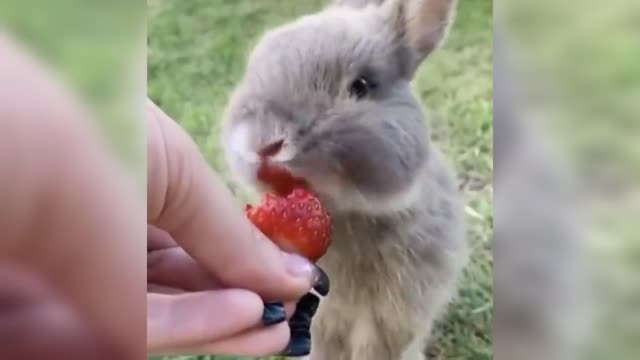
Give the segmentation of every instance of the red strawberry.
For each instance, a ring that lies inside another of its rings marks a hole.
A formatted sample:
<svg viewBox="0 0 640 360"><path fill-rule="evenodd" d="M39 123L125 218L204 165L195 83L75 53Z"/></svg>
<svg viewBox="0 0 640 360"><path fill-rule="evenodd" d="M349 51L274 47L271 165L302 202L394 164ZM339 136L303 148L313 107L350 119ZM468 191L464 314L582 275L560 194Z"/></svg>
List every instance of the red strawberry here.
<svg viewBox="0 0 640 360"><path fill-rule="evenodd" d="M285 169L280 167L274 166L267 163L264 161L258 170L257 179L271 186L275 193L281 196L289 195L295 188L308 188L307 183L302 179L295 177Z"/></svg>
<svg viewBox="0 0 640 360"><path fill-rule="evenodd" d="M246 205L246 213L249 219L270 239L284 251L297 253L315 262L325 253L331 241L331 235L332 229L331 220L328 214L322 207L318 199L307 190L298 188L285 197L276 196L269 193L265 194L262 203L256 207Z"/></svg>

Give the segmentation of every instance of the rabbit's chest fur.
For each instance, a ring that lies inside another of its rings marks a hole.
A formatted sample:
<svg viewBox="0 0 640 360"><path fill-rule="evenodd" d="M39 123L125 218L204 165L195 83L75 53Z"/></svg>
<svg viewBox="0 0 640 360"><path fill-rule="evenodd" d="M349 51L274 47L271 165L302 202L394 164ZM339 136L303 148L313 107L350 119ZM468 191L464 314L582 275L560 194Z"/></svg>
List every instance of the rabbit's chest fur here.
<svg viewBox="0 0 640 360"><path fill-rule="evenodd" d="M431 324L443 309L452 294L456 277L465 259L463 228L460 220L462 209L451 175L445 172L439 175L426 178L419 200L410 208L401 213L376 217L355 214L334 217L334 237L332 246L319 263L331 279L331 293L321 303L314 325L314 344L323 355L312 359L399 359L420 358L414 356L402 357L411 347L421 351L431 329Z"/></svg>

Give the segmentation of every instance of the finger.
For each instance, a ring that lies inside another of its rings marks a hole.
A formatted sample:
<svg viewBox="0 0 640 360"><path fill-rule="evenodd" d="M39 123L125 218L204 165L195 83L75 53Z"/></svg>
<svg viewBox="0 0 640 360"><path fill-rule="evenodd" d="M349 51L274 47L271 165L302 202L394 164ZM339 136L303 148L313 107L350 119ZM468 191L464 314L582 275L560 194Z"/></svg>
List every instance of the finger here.
<svg viewBox="0 0 640 360"><path fill-rule="evenodd" d="M183 129L149 101L148 118L148 147L147 151L148 181L148 218L150 223L168 231L176 241L200 264L225 285L250 289L269 299L284 300L298 298L308 291L319 275L314 265L301 257L287 254L281 251L249 222L232 195L209 167L196 146Z"/></svg>
<svg viewBox="0 0 640 360"><path fill-rule="evenodd" d="M94 120L56 78L9 38L6 32L0 35L0 105L0 157L0 197L2 205L0 220L0 261L12 261L33 269L80 314L104 333L130 349L135 359L145 355L140 336L144 330L144 264L140 261L144 254L144 220L140 194L133 193L134 187L104 145L104 140L92 126Z"/></svg>
<svg viewBox="0 0 640 360"><path fill-rule="evenodd" d="M227 338L210 344L193 346L174 350L171 354L220 354L258 357L275 355L281 353L286 347L289 341L290 335L289 328L286 323L281 323L268 328L257 328L244 333Z"/></svg>
<svg viewBox="0 0 640 360"><path fill-rule="evenodd" d="M116 347L110 346L86 323L79 318L73 309L56 297L42 281L22 271L10 269L6 266L0 266L0 340L0 359L84 359L110 359L119 358L124 354L118 354Z"/></svg>
<svg viewBox="0 0 640 360"><path fill-rule="evenodd" d="M212 278L206 270L202 267L188 254L182 248L176 247L149 252L147 256L147 281L153 283L160 284L189 291L199 291L220 288L219 283Z"/></svg>
<svg viewBox="0 0 640 360"><path fill-rule="evenodd" d="M0 306L6 310L10 307L15 305L22 306L51 295L49 290L44 282L33 274L27 271L23 268L13 264L7 263L0 263L0 293L1 297Z"/></svg>
<svg viewBox="0 0 640 360"><path fill-rule="evenodd" d="M284 304L285 309L286 313L286 316L287 320L291 318L293 315L296 309L296 302L294 301L290 301L285 303Z"/></svg>
<svg viewBox="0 0 640 360"><path fill-rule="evenodd" d="M233 342L238 343L242 337L244 342L245 348L239 347L243 345L243 344L235 344L232 346L228 344L231 339L227 339L213 344L203 345L196 345L188 347L181 347L164 350L164 354L186 354L219 353L236 353L239 351L247 351L244 349L251 349L255 351L243 355L258 356L278 353L278 349L282 349L281 344L285 339L276 340L277 344L273 344L273 340L267 341L273 345L269 349L264 349L264 345L256 344L256 332L265 330L265 326L259 326L238 335L231 336L236 339ZM296 310L297 302L286 302L284 306L286 314L286 320L290 320ZM282 327L283 324L269 326L269 329L273 327ZM261 321L265 324L265 313L263 313ZM260 335L260 340L265 335ZM171 289L165 292L170 293ZM228 348L230 352L226 352ZM287 330L289 334L291 332Z"/></svg>
<svg viewBox="0 0 640 360"><path fill-rule="evenodd" d="M159 352L200 343L211 343L258 326L261 322L264 308L263 302L259 296L250 291L232 289L172 295L148 294L147 329L147 346L150 352Z"/></svg>
<svg viewBox="0 0 640 360"><path fill-rule="evenodd" d="M157 250L179 246L175 242L167 232L156 227L148 224L147 229L147 252Z"/></svg>

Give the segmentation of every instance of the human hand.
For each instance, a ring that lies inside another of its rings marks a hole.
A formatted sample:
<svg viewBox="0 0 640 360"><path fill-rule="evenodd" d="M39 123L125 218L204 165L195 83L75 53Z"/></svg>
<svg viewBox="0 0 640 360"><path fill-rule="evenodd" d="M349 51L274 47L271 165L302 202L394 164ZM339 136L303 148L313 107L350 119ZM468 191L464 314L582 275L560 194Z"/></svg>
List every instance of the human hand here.
<svg viewBox="0 0 640 360"><path fill-rule="evenodd" d="M148 280L150 284L148 296L148 336L147 345L150 352L173 353L228 353L259 356L279 353L288 345L291 330L284 321L265 327L265 302L286 302L289 316L293 312L294 304L314 285L322 294L328 290L328 279L321 270L302 257L282 252L249 222L231 194L208 166L195 145L183 129L149 101L147 123L148 149L147 153L148 179ZM296 312L305 312L310 319L318 303ZM283 309L277 305L268 305L266 314L278 308ZM296 344L290 344L287 350L297 352ZM280 322L285 320L281 310L275 310L280 313Z"/></svg>
<svg viewBox="0 0 640 360"><path fill-rule="evenodd" d="M6 34L0 32L0 161L0 306L0 359L139 359L146 355L142 340L144 315L144 217L143 197L129 190L131 185L101 143L101 138L91 126L93 119L52 73Z"/></svg>
<svg viewBox="0 0 640 360"><path fill-rule="evenodd" d="M199 276L185 276L187 284L173 282L153 271L149 278L172 289L186 287L179 293L151 293L147 295L148 323L147 349L142 347L144 313L143 291L143 236L147 226L142 219L141 199L131 192L126 178L107 154L86 112L68 93L56 78L7 38L0 36L0 78L5 80L0 87L0 201L3 208L0 227L0 358L44 358L57 357L69 359L100 358L138 359L146 355L147 350L172 351L271 353L280 351L289 338L288 325L260 326L264 313L263 301L284 301L290 315L293 305L313 284L326 287L328 282L315 267L299 257L282 253L249 224L241 210L234 212L233 198L198 157L184 156L196 153L194 146L183 132L171 132L171 136L150 137L149 148L179 146L162 160L162 151L150 151L148 174L155 174L148 183L147 223L169 232L190 264L198 264L197 272L224 286L189 287L188 283ZM176 325L189 326L189 321L207 314L214 316L212 323L204 323L198 339L198 331L181 333ZM172 269L165 260L174 256L155 256L157 269ZM243 314L242 321L226 323L220 321L225 314ZM184 299L194 299L203 307L191 308Z"/></svg>

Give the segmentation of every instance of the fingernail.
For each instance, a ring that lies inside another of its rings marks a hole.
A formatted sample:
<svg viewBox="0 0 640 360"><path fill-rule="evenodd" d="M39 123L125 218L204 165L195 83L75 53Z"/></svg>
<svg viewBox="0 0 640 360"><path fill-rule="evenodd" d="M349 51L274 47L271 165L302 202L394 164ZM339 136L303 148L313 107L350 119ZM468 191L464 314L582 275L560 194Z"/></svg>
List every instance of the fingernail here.
<svg viewBox="0 0 640 360"><path fill-rule="evenodd" d="M320 299L314 294L308 293L300 299L296 306L296 309L289 321L291 339L287 347L283 353L286 356L305 356L309 354L311 350L311 337L310 333L311 321L317 310Z"/></svg>
<svg viewBox="0 0 640 360"><path fill-rule="evenodd" d="M312 286L320 295L325 296L328 294L330 286L330 282L326 273L320 268L315 265L305 258L296 254L287 254L288 258L287 270L291 275L298 277L307 277L312 279Z"/></svg>
<svg viewBox="0 0 640 360"><path fill-rule="evenodd" d="M264 326L268 326L280 323L286 320L286 312L283 303L279 302L274 302L272 303L265 303L262 318L262 323Z"/></svg>
<svg viewBox="0 0 640 360"><path fill-rule="evenodd" d="M296 315L307 315L309 322L316 312L318 308L320 300L317 296L311 293L307 293L299 300L296 306L296 310L292 319L296 317Z"/></svg>
<svg viewBox="0 0 640 360"><path fill-rule="evenodd" d="M313 288L322 296L327 296L330 290L330 281L328 275L320 268L314 265L314 269Z"/></svg>
<svg viewBox="0 0 640 360"><path fill-rule="evenodd" d="M307 335L301 334L297 335L299 336L292 337L289 343L286 348L281 355L292 357L296 357L309 355L311 351L311 341L310 337L307 332Z"/></svg>
<svg viewBox="0 0 640 360"><path fill-rule="evenodd" d="M313 303L313 298L318 299L315 295L308 294L297 303L295 312L288 322L291 332L292 338L294 334L300 331L304 331L308 332L311 324L311 320L315 313L317 309L317 304ZM308 295L314 296L312 298L307 298Z"/></svg>
<svg viewBox="0 0 640 360"><path fill-rule="evenodd" d="M290 331L290 341L283 353L284 356L305 356L310 354L311 350L311 344L310 325L309 318L306 314L297 312L289 321Z"/></svg>

